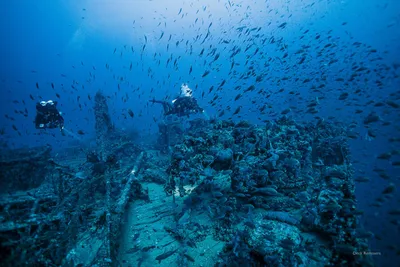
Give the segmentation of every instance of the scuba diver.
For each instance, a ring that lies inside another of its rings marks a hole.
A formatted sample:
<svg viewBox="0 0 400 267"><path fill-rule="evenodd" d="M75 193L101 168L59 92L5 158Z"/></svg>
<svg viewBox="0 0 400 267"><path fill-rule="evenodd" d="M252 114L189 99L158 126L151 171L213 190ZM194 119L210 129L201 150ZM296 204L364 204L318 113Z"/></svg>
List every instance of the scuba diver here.
<svg viewBox="0 0 400 267"><path fill-rule="evenodd" d="M168 153L170 148L181 140L183 135L185 131L185 120L182 116L186 116L188 117L193 114L201 114L207 118L208 117L205 111L198 104L196 99L192 95L192 90L185 84L181 84L181 92L179 96L171 102L166 101L154 100L148 100L153 103L157 103L162 104L164 112L164 119L158 124L159 128L159 132L158 143L160 146L162 153Z"/></svg>
<svg viewBox="0 0 400 267"><path fill-rule="evenodd" d="M148 100L153 103L158 103L163 105L164 112L164 116L171 115L176 115L179 117L185 116L189 116L191 114L202 113L205 111L198 104L196 99L192 95L192 91L186 84L182 84L181 89L181 94L175 99L171 103L166 101L156 100Z"/></svg>
<svg viewBox="0 0 400 267"><path fill-rule="evenodd" d="M61 115L62 113L58 111L56 107L57 103L58 102L50 100L48 101L42 101L36 104L36 111L37 113L35 119L35 125L37 129L49 129L60 128L60 131L63 132L64 126L64 119Z"/></svg>

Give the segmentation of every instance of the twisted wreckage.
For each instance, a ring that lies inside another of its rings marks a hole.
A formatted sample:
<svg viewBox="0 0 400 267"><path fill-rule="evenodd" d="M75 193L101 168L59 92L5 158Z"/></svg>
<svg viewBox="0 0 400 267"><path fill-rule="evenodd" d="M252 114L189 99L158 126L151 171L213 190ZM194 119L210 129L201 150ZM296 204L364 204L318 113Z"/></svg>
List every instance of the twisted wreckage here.
<svg viewBox="0 0 400 267"><path fill-rule="evenodd" d="M10 266L22 265L37 266L156 266L160 265L195 266L372 266L369 255L354 255L353 251L368 251L367 236L359 227L351 164L346 139L346 130L342 125L321 121L314 123L297 123L285 117L258 127L244 121L240 122L194 119L186 129L173 119L174 127L159 127L170 131L160 135L172 150L165 154L157 150L143 148L113 127L104 95L97 93L95 107L97 142L97 151L88 151L83 155L77 150L65 157L52 157L50 147L4 151L0 157L1 179L0 222L1 262Z"/></svg>

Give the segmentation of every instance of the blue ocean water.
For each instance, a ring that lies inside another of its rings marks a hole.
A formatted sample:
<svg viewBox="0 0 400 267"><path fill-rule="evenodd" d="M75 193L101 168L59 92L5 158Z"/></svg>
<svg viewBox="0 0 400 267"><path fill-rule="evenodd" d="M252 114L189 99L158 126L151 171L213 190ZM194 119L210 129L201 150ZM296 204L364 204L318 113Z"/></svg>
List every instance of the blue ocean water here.
<svg viewBox="0 0 400 267"><path fill-rule="evenodd" d="M147 101L154 98L173 100L180 92L181 84L187 83L201 107L205 109L209 117L216 116L221 119L247 120L259 125L285 114L300 122L331 118L351 126L355 134L350 143L355 177L369 177L369 182L356 183L357 205L364 213L362 220L365 229L375 234L370 240L371 251L381 252L374 259L377 266L392 266L393 261L399 262L400 218L387 212L399 208L399 192L382 197L382 193L389 184L399 185L400 134L400 2L395 0L377 1L331 1L327 0L277 1L121 1L112 1L9 1L1 3L0 16L1 55L0 74L1 144L10 148L31 147L49 144L57 151L67 147L94 142L95 128L93 105L96 92L100 90L107 96L111 115L116 127L137 134L140 141L145 143L158 133L157 123L162 119L162 105L152 105ZM58 100L58 108L63 114L67 134L63 136L57 129L41 131L34 128L35 105L39 100ZM365 123L365 117L374 111L380 119L375 123ZM307 111L311 102L317 102L317 113Z"/></svg>

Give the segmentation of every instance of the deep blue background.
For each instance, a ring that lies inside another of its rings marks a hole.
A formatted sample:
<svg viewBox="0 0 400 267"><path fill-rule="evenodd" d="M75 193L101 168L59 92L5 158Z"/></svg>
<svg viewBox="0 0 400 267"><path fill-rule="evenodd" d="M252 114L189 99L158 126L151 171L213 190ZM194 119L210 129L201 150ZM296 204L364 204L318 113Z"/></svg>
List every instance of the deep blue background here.
<svg viewBox="0 0 400 267"><path fill-rule="evenodd" d="M161 106L148 106L147 100L154 97L175 96L179 91L180 83L188 82L199 102L211 117L225 109L224 118L229 118L238 105L242 106L241 117L256 123L272 118L291 105L294 118L301 120L313 120L313 115L300 113L309 102L317 97L320 103L318 116L325 117L332 116L345 123L355 123L359 138L351 143L356 172L355 176L364 175L371 177L371 183L358 185L357 190L360 208L365 210L366 228L381 236L381 241L371 240L372 250L385 252L384 256L375 259L382 264L396 253L386 247L400 239L399 227L389 221L400 218L386 216L387 210L399 206L398 193L379 207L370 206L389 182L399 183L399 170L391 167L390 162L375 159L378 154L399 148L399 143L387 143L389 137L399 137L399 111L391 108L365 105L369 100L382 101L387 100L391 92L399 91L399 69L394 70L393 64L400 64L400 1L393 0L383 1L287 1L229 1L155 1L2 1L0 10L1 62L0 78L1 96L0 102L2 139L13 147L32 146L49 143L56 149L81 142L90 143L94 138L93 96L99 89L109 96L110 109L116 125L128 131L138 131L143 141L156 132L161 113ZM56 131L39 134L33 125L35 102L41 98L59 100L59 107L65 113L66 128L72 132L83 130L85 135L63 137ZM389 126L374 125L377 136L374 140L365 140L366 129L361 121L370 110L375 110L384 121L391 122ZM347 86L334 80L338 77L349 76L354 62L372 69L378 69L379 76L372 73ZM258 89L244 95L237 103L232 99L240 92L233 89L238 85L246 88L253 83ZM254 66L256 75L265 74L263 82L255 83L255 77L239 78L249 70L250 65ZM305 45L311 46L307 50L307 59L300 67L297 63L300 56L293 54ZM308 77L317 85L323 82L325 86L318 95L310 90L311 84L302 83ZM235 72L228 75L232 60L230 56L235 45L242 49L235 59ZM315 48L328 43L334 44L334 49L318 56ZM371 170L376 167L385 169L391 180L384 180ZM258 33L264 36L244 35L245 29L263 27ZM210 86L217 87L225 79L226 83L221 90L207 94ZM215 56L206 56L214 47L221 58L209 65ZM285 63L281 62L283 44L290 55ZM337 96L346 91L351 95L346 101L339 101ZM273 37L281 42L262 44L261 39ZM257 107L268 104L267 113L260 115ZM220 96L216 106L209 105L216 93ZM382 81L384 87L379 90L374 82L378 79ZM27 108L28 117L14 113ZM360 96L352 94L358 87L364 91ZM334 58L339 62L327 67L327 63ZM379 52L370 56L367 51L373 48ZM206 69L212 70L206 78L201 77ZM128 115L127 109L134 111L134 119ZM287 25L283 30L277 27L287 21ZM255 44L245 54L244 51L249 44ZM209 29L210 37L201 44ZM355 109L365 110L360 114L354 114ZM354 41L362 43L360 47L353 46ZM258 46L258 55L250 57ZM374 57L382 57L379 61L369 61ZM321 40L315 40L316 34L321 34ZM242 26L248 27L240 32L237 28ZM301 95L287 94L293 90ZM189 67L193 65L193 72L189 75ZM15 120L5 119L5 113ZM204 56L198 56L204 47ZM307 29L309 33L299 39ZM176 59L178 70L173 66ZM282 87L285 92L277 93ZM264 93L256 94L262 88ZM205 98L200 97L205 90ZM166 66L169 57L172 61ZM322 75L328 78L321 81ZM18 131L12 129L14 124Z"/></svg>

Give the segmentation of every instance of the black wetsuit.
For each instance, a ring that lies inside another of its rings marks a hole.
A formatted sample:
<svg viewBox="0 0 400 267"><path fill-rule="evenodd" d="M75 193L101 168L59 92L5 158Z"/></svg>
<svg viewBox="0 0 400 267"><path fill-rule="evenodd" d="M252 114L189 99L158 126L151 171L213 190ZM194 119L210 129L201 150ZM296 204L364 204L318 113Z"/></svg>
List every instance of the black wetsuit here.
<svg viewBox="0 0 400 267"><path fill-rule="evenodd" d="M172 103L166 101L154 100L150 100L150 102L155 103L159 103L163 105L164 113L164 115L171 115L173 114L179 116L179 117L184 116L188 116L191 114L200 113L204 111L198 104L195 98L186 96L183 96L179 97Z"/></svg>
<svg viewBox="0 0 400 267"><path fill-rule="evenodd" d="M172 114L176 114L179 116L183 116L198 113L205 111L201 108L200 108L195 98L191 97L187 97L185 96L183 97L179 97L174 101L173 106Z"/></svg>
<svg viewBox="0 0 400 267"><path fill-rule="evenodd" d="M35 119L35 125L37 129L44 129L48 128L53 129L58 127L62 129L64 125L64 119L60 114L56 107L57 103L58 102L53 102L53 104L47 103L44 106L39 103L36 104L36 109L37 113Z"/></svg>

